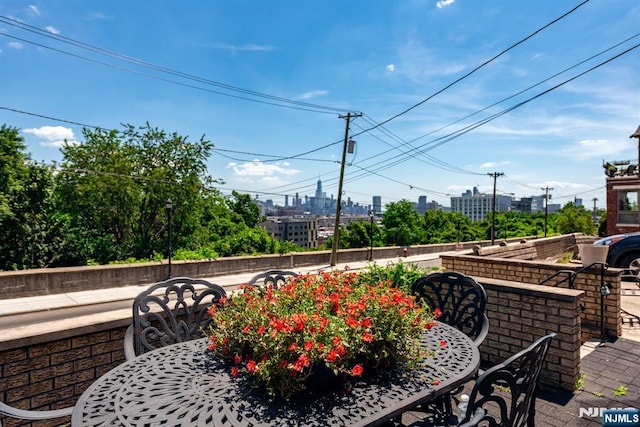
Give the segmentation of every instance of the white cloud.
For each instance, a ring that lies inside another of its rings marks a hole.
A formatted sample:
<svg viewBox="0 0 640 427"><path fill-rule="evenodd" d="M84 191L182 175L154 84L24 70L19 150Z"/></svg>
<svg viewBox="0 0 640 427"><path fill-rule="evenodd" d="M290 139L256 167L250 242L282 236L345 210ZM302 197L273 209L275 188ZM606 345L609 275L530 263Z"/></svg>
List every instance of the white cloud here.
<svg viewBox="0 0 640 427"><path fill-rule="evenodd" d="M233 171L233 174L237 181L245 183L266 184L280 184L285 183L284 178L298 174L300 171L292 168L288 162L276 163L265 163L259 160L239 164L234 162L229 163L226 167Z"/></svg>
<svg viewBox="0 0 640 427"><path fill-rule="evenodd" d="M92 20L109 20L113 19L113 17L109 15L103 14L105 13L96 12L91 14L87 17L87 19Z"/></svg>
<svg viewBox="0 0 640 427"><path fill-rule="evenodd" d="M22 43L16 42L10 42L6 44L13 49L18 49L18 50L23 48L24 47Z"/></svg>
<svg viewBox="0 0 640 427"><path fill-rule="evenodd" d="M329 93L327 90L315 90L313 91L307 92L299 96L298 99L302 99L306 100L326 95Z"/></svg>
<svg viewBox="0 0 640 427"><path fill-rule="evenodd" d="M31 134L43 140L39 143L44 146L61 147L66 143L73 145L80 144L75 139L72 129L60 126L42 126L44 127L25 129L21 132L28 134Z"/></svg>
<svg viewBox="0 0 640 427"><path fill-rule="evenodd" d="M630 145L628 140L621 140L613 142L606 139L585 139L573 143L561 150L560 153L568 157L580 160L595 158L611 158L618 154L629 150Z"/></svg>
<svg viewBox="0 0 640 427"><path fill-rule="evenodd" d="M44 28L49 32L56 35L61 33L60 32L60 31L54 27L52 26L48 26Z"/></svg>
<svg viewBox="0 0 640 427"><path fill-rule="evenodd" d="M265 46L256 44L234 45L226 43L218 42L210 45L212 47L216 49L227 50L234 54L239 51L270 51L275 50L272 46Z"/></svg>
<svg viewBox="0 0 640 427"><path fill-rule="evenodd" d="M390 64L386 66L386 68L387 72L391 73L395 71L395 64Z"/></svg>
<svg viewBox="0 0 640 427"><path fill-rule="evenodd" d="M486 162L481 164L480 167L483 168L493 168L499 166L507 165L511 163L510 161L503 161L499 162Z"/></svg>
<svg viewBox="0 0 640 427"><path fill-rule="evenodd" d="M40 13L40 12L37 6L33 5L29 5L27 9L31 14L35 15L39 15Z"/></svg>
<svg viewBox="0 0 640 427"><path fill-rule="evenodd" d="M449 6L455 2L455 0L441 0L437 2L436 5L438 8L442 8L448 6Z"/></svg>

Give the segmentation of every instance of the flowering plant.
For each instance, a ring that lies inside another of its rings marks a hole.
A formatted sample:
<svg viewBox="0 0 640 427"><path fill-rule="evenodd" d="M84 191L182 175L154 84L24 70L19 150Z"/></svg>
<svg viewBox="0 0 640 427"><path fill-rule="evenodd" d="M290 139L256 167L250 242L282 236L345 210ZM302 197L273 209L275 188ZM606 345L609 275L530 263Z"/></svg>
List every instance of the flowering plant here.
<svg viewBox="0 0 640 427"><path fill-rule="evenodd" d="M296 391L303 390L309 377L317 367L324 365L336 374L347 378L358 377L369 371L383 370L393 363L409 369L426 356L419 343L422 334L434 325L434 313L417 303L413 297L387 283L370 284L358 282L357 272L336 271L314 275L305 275L290 279L279 288L246 286L238 293L227 298L221 307L212 306L209 311L212 321L206 333L210 341L209 351L232 361L231 375L245 374L263 386L272 394L278 394L286 398Z"/></svg>

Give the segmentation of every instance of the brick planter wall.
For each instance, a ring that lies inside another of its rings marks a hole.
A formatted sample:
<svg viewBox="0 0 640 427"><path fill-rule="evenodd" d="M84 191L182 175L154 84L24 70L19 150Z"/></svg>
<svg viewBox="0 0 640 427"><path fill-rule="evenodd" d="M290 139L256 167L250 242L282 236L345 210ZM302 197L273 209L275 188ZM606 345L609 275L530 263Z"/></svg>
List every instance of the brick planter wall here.
<svg viewBox="0 0 640 427"><path fill-rule="evenodd" d="M103 374L124 361L123 340L127 322L110 322L37 337L30 337L10 343L1 343L3 347L19 346L0 351L0 400L18 408L39 410L56 409L74 405L84 390ZM68 425L69 417L48 421L27 422L0 416L1 425L7 427L31 425L38 427Z"/></svg>
<svg viewBox="0 0 640 427"><path fill-rule="evenodd" d="M499 363L530 345L533 341L552 332L557 334L553 340L541 376L541 382L547 385L568 390L574 389L576 379L580 377L580 357L581 337L579 301L584 295L583 291L546 287L510 282L488 278L475 277L485 288L487 295L487 315L489 319L489 333L480 348L482 360L490 365Z"/></svg>
<svg viewBox="0 0 640 427"><path fill-rule="evenodd" d="M547 262L487 257L465 254L442 254L441 259L443 269L452 270L475 277L484 277L508 281L514 283L532 284L542 289L546 286L537 284L561 270L574 271L581 269L581 265ZM593 268L578 274L575 281L576 289L584 291L585 295L582 301L585 307L585 311L581 313L582 329L582 338L583 342L590 338L599 338L601 334L600 323L600 286L601 282L600 269ZM612 292L604 300L604 320L606 335L618 337L622 333L620 293L622 269L609 268L604 275L604 280ZM548 283L553 284L567 276L563 274ZM565 282L559 285L565 288L569 285Z"/></svg>

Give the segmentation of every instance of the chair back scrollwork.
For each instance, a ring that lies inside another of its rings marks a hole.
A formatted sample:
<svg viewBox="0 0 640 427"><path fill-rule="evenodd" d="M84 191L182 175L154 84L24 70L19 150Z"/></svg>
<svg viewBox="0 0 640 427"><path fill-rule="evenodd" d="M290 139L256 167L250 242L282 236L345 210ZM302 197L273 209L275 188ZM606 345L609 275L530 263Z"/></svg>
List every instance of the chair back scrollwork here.
<svg viewBox="0 0 640 427"><path fill-rule="evenodd" d="M220 286L201 279L195 279L183 277L177 277L156 283L138 295L135 299L133 305L133 319L132 332L133 348L135 355L139 355L146 351L172 344L202 337L202 330L207 328L210 322L207 310L213 304L220 305L220 300L227 295L225 290ZM125 353L127 345L125 342Z"/></svg>
<svg viewBox="0 0 640 427"><path fill-rule="evenodd" d="M286 282L289 278L293 278L298 276L298 274L292 271L280 270L268 270L268 271L258 274L254 276L249 280L248 285L255 286L267 286L271 285L276 289Z"/></svg>
<svg viewBox="0 0 640 427"><path fill-rule="evenodd" d="M552 333L537 340L526 349L512 356L503 362L487 370L478 378L470 395L466 414L459 426L469 426L476 425L513 427L534 426L536 391L539 378L551 341L556 334Z"/></svg>
<svg viewBox="0 0 640 427"><path fill-rule="evenodd" d="M487 297L484 287L471 277L455 272L437 272L418 278L412 286L412 293L427 303L431 309L439 309L442 313L438 320L455 327L471 337L478 346L482 343L488 332L488 319L485 312Z"/></svg>

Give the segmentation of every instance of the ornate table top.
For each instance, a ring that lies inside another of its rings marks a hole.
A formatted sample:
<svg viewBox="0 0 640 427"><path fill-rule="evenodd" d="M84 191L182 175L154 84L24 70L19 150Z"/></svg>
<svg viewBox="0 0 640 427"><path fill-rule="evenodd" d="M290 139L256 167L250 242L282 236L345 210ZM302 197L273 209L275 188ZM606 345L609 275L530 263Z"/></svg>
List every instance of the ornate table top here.
<svg viewBox="0 0 640 427"><path fill-rule="evenodd" d="M381 424L419 403L428 401L470 380L477 371L480 361L478 349L468 337L456 329L441 323L423 337L423 346L435 351L435 355L426 358L421 368L414 371L392 370L357 382L349 393L339 390L326 393L303 392L287 401L272 399L246 384L242 379L231 376L225 362L211 356L206 349L207 343L204 339L167 346L144 354L118 366L101 377L85 391L77 403L72 416L72 426L271 426L336 426L340 425L368 426Z"/></svg>

